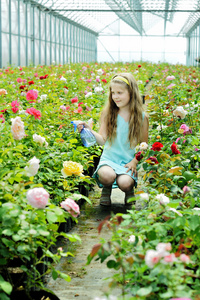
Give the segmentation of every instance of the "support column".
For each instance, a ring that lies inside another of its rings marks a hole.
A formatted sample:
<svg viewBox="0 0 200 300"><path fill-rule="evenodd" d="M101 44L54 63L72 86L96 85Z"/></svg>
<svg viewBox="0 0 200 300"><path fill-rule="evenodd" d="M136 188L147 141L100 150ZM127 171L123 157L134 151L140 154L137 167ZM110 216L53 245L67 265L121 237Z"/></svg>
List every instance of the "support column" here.
<svg viewBox="0 0 200 300"><path fill-rule="evenodd" d="M1 0L0 1L0 68L4 67L2 65L2 26L1 21L2 23L2 17L1 4Z"/></svg>

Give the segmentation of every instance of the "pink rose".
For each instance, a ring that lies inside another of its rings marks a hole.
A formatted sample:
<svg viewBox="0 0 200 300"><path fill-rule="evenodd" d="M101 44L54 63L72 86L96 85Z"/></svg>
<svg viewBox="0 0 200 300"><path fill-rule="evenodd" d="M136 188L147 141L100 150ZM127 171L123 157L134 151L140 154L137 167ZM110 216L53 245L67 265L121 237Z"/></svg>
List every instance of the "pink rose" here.
<svg viewBox="0 0 200 300"><path fill-rule="evenodd" d="M73 200L69 198L66 198L68 199L64 199L66 200L61 202L61 207L63 208L70 213L73 217L77 217L80 213L79 205Z"/></svg>
<svg viewBox="0 0 200 300"><path fill-rule="evenodd" d="M180 256L180 260L184 263L189 263L190 261L190 257L189 256L185 254L181 254Z"/></svg>
<svg viewBox="0 0 200 300"><path fill-rule="evenodd" d="M172 298L169 300L193 300L190 298Z"/></svg>
<svg viewBox="0 0 200 300"><path fill-rule="evenodd" d="M189 128L186 124L182 124L180 127L180 129L184 129L182 130L187 131L189 130Z"/></svg>
<svg viewBox="0 0 200 300"><path fill-rule="evenodd" d="M164 262L165 264L168 263L172 263L176 261L177 260L174 253L168 255L167 254L164 258L163 264Z"/></svg>
<svg viewBox="0 0 200 300"><path fill-rule="evenodd" d="M5 118L4 118L3 114L0 115L1 123L4 123L5 122Z"/></svg>
<svg viewBox="0 0 200 300"><path fill-rule="evenodd" d="M186 194L188 192L190 192L190 188L188 186L184 186L183 189L183 193Z"/></svg>
<svg viewBox="0 0 200 300"><path fill-rule="evenodd" d="M171 89L176 85L171 83L167 88L167 89Z"/></svg>
<svg viewBox="0 0 200 300"><path fill-rule="evenodd" d="M172 74L170 77L170 75L166 77L166 79L167 81L175 79L175 78Z"/></svg>
<svg viewBox="0 0 200 300"><path fill-rule="evenodd" d="M75 113L79 113L82 114L82 111L83 109L80 105L77 110L74 110Z"/></svg>
<svg viewBox="0 0 200 300"><path fill-rule="evenodd" d="M17 82L20 83L23 81L22 78L17 78Z"/></svg>
<svg viewBox="0 0 200 300"><path fill-rule="evenodd" d="M49 197L49 193L43 188L41 187L37 187L39 188L34 188L29 190L27 193L27 198L30 205L35 208L44 209L48 202Z"/></svg>
<svg viewBox="0 0 200 300"><path fill-rule="evenodd" d="M160 260L160 256L158 251L152 250L147 250L145 257L145 262L148 267L153 268L155 264L157 264Z"/></svg>
<svg viewBox="0 0 200 300"><path fill-rule="evenodd" d="M35 109L36 108L31 107L31 108L26 109L26 113L27 113L34 116L36 120L37 119L41 119L41 112L40 111Z"/></svg>
<svg viewBox="0 0 200 300"><path fill-rule="evenodd" d="M26 99L29 101L32 100L30 101L35 100L36 100L38 96L38 94L35 90L32 90L28 91L26 95Z"/></svg>

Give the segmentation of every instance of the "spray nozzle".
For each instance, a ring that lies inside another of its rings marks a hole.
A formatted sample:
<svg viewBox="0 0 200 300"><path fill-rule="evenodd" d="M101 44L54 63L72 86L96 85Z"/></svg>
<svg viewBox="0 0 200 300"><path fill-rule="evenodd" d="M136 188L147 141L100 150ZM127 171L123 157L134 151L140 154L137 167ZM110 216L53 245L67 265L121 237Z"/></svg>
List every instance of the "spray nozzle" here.
<svg viewBox="0 0 200 300"><path fill-rule="evenodd" d="M76 131L77 127L78 124L82 122L80 121L71 121L71 125L72 123L74 127L74 133Z"/></svg>

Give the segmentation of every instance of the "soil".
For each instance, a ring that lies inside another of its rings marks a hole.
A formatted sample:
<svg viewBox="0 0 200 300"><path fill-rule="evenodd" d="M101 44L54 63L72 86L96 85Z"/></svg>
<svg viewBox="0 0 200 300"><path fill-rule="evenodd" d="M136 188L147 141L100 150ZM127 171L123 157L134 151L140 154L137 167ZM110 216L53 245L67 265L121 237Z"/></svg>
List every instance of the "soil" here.
<svg viewBox="0 0 200 300"><path fill-rule="evenodd" d="M54 281L51 277L46 287L55 293L60 300L71 300L75 298L82 300L93 300L97 297L103 297L108 292L109 288L108 286L111 279L105 279L112 276L115 272L111 269L108 269L105 262L101 264L100 262L94 260L88 265L86 265L87 261L87 257L95 244L99 243L101 237L102 238L108 239L110 235L109 231L105 226L99 236L97 228L100 222L106 217L112 213L126 213L127 209L131 209L124 205L124 193L118 189L114 189L112 192L112 204L110 208L99 206L100 190L97 186L95 189L88 194L93 203L92 207L86 202L81 208L81 214L78 220L78 224L74 226L70 232L77 234L81 237L82 243L81 244L70 244L62 240L62 248L73 253L74 253L74 258L62 258L57 268L59 270L71 276L71 281L67 282L59 278ZM117 296L121 294L121 291L118 287L111 294Z"/></svg>

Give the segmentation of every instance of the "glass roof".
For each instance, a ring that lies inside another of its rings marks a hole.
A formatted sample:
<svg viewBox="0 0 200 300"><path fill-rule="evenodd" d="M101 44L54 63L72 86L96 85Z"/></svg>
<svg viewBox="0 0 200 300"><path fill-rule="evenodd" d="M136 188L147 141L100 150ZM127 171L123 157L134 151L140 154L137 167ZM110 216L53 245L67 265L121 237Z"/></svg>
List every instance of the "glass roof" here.
<svg viewBox="0 0 200 300"><path fill-rule="evenodd" d="M200 0L37 0L33 1L42 5L44 10L55 12L65 17L70 20L79 24L93 31L98 34L106 33L107 34L115 34L117 30L116 26L112 26L116 21L120 19L130 26L134 31L140 35L146 35L150 34L152 28L157 24L162 21L163 24L162 29L159 34L166 35L175 35L184 36L188 34L197 23L200 24Z"/></svg>

